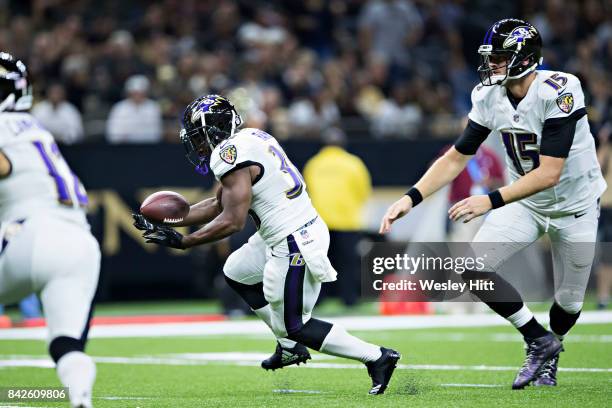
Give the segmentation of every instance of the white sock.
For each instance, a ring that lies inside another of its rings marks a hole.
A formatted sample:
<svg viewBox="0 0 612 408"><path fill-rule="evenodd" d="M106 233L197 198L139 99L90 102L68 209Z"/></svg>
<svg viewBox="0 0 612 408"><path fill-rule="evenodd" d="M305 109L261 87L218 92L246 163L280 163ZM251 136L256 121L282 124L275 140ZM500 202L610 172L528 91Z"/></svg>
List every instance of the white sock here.
<svg viewBox="0 0 612 408"><path fill-rule="evenodd" d="M525 304L521 309L506 319L516 328L522 327L530 321L534 316L533 314Z"/></svg>
<svg viewBox="0 0 612 408"><path fill-rule="evenodd" d="M271 321L272 317L272 312L271 307L268 303L267 305L261 308L253 311L260 319L264 321L269 328L272 329ZM286 338L277 337L277 341L281 344L282 347L287 348L293 348L296 344L296 342Z"/></svg>
<svg viewBox="0 0 612 408"><path fill-rule="evenodd" d="M341 326L334 324L322 344L320 351L324 353L360 361L364 363L378 360L382 354L380 347L366 342L356 337L351 335Z"/></svg>
<svg viewBox="0 0 612 408"><path fill-rule="evenodd" d="M96 369L95 364L91 358L83 352L75 351L68 353L61 357L57 363L57 373L60 380L64 386L68 388L71 405L75 406L92 407L92 390L96 375Z"/></svg>

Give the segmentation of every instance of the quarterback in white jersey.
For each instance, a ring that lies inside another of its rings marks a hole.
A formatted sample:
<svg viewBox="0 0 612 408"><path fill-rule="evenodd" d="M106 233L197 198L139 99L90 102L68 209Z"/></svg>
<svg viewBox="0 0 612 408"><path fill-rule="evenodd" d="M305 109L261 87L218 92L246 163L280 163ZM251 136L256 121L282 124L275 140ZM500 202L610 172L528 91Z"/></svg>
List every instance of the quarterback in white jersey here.
<svg viewBox="0 0 612 408"><path fill-rule="evenodd" d="M57 373L62 383L69 388L70 400L74 407L90 407L92 389L95 378L95 366L91 358L83 353L87 338L92 302L97 286L100 263L99 245L91 233L83 210L87 203L87 196L80 181L64 160L52 136L28 113L32 100L25 65L8 54L0 52L0 240L0 303L13 303L33 292L40 294L49 334L49 352L57 366Z"/></svg>
<svg viewBox="0 0 612 408"><path fill-rule="evenodd" d="M557 184L551 187L524 198L522 204L532 210L545 215L555 217L577 213L586 210L596 202L606 188L606 184L596 157L594 139L590 131L587 117L583 92L578 78L571 74L553 71L539 70L533 74L535 78L529 87L525 96L515 106L506 87L477 85L472 92L472 109L468 116L469 120L490 130L490 136L501 140L507 153L505 159L511 178L514 182L540 165L539 154L549 153L550 157L563 157L565 161ZM554 133L555 128L562 126L565 121L575 122L575 129L572 138L565 139L562 134ZM542 134L547 133L547 139L543 141Z"/></svg>
<svg viewBox="0 0 612 408"><path fill-rule="evenodd" d="M594 255L598 214L598 199L606 188L596 156L594 140L590 132L581 85L575 76L563 72L540 70L542 42L538 30L525 20L505 19L497 22L488 30L478 51L483 60L479 70L481 82L472 92L472 107L464 133L445 155L436 161L421 179L399 200L390 207L382 220L380 233L388 232L393 222L407 213L422 200L453 180L462 170L483 141L490 135L501 139L507 153L506 162L513 182L487 195L474 195L455 204L449 211L451 220L467 222L490 211L474 240L474 248L488 254L483 271L468 271L461 276L467 281L484 278L492 281L497 292L505 295L503 300L486 291L473 291L481 300L516 327L523 335L527 344L527 356L513 383L513 389L521 389L530 384L538 386L555 386L559 354L563 350L562 339L576 322L580 313ZM523 302L519 293L495 272L510 257L543 236L548 233L552 248L555 284L554 302L550 310L550 332L540 325Z"/></svg>
<svg viewBox="0 0 612 408"><path fill-rule="evenodd" d="M371 395L384 394L400 355L395 351L367 343L347 333L341 326L310 317L320 291L321 283L336 280L336 272L328 259L329 233L326 225L312 205L302 176L287 157L275 138L261 130L249 128L237 131L242 122L239 114L227 99L218 95L208 95L197 99L188 106L185 113L181 138L187 149L190 159L200 173L207 173L206 159L210 155L210 167L222 189L217 198L208 199L192 206L188 215L182 222L174 225L196 225L207 223L203 228L184 236L167 226L154 225L139 214L134 215L136 227L145 231L144 237L150 242L182 249L222 239L242 229L249 213L259 229L242 247L230 255L224 266L226 281L270 328L278 340L277 349L270 358L261 362L264 369L275 369L311 359L307 347L329 354L357 360L365 364L372 379Z"/></svg>

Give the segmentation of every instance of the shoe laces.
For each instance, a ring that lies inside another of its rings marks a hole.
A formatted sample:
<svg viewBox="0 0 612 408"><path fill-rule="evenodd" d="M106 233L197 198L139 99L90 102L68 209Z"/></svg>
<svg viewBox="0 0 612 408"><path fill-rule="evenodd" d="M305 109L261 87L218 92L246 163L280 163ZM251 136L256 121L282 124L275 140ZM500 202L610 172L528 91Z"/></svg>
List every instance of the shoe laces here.
<svg viewBox="0 0 612 408"><path fill-rule="evenodd" d="M555 367L558 357L555 357L545 363L540 372L539 376L542 378L548 378L550 379L554 377L556 371Z"/></svg>
<svg viewBox="0 0 612 408"><path fill-rule="evenodd" d="M527 354L523 364L521 370L524 370L528 368L531 360L535 355L537 350L536 343L534 342L528 342L527 345Z"/></svg>

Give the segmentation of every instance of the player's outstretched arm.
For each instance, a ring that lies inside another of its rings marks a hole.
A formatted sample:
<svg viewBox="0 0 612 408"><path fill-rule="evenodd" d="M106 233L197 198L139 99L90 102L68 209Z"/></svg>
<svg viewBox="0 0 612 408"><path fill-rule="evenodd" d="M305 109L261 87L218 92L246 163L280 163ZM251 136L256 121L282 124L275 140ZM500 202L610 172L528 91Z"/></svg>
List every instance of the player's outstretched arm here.
<svg viewBox="0 0 612 408"><path fill-rule="evenodd" d="M180 223L173 223L170 225L174 227L179 226L185 226L200 225L208 223L221 214L222 210L220 199L222 189L221 185L217 190L216 197L207 198L191 206L188 214Z"/></svg>
<svg viewBox="0 0 612 408"><path fill-rule="evenodd" d="M443 156L437 159L418 182L414 186L418 191L423 199L431 195L449 183L457 177L465 167L472 156L463 154L458 151L453 145ZM389 207L381 222L379 233L383 234L390 231L391 224L408 213L414 205L413 198L408 195L405 195Z"/></svg>
<svg viewBox="0 0 612 408"><path fill-rule="evenodd" d="M221 179L223 191L221 202L222 211L209 223L202 228L188 235L185 235L182 240L182 247L188 248L193 246L220 240L236 232L240 231L244 227L250 206L252 197L251 180L252 180L249 168L244 168L232 172Z"/></svg>

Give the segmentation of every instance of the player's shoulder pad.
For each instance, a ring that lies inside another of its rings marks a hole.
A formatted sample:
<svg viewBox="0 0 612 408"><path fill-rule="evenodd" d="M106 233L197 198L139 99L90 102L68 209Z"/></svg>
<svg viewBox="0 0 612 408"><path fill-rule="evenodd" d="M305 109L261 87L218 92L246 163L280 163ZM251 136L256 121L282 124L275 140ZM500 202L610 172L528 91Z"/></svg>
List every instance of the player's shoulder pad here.
<svg viewBox="0 0 612 408"><path fill-rule="evenodd" d="M258 145L262 142L268 141L274 139L274 137L268 133L260 129L256 128L245 128L241 129L237 136L239 135L246 143Z"/></svg>
<svg viewBox="0 0 612 408"><path fill-rule="evenodd" d="M487 100L491 96L493 92L499 88L497 85L489 86L485 86L479 83L473 89L471 93L471 98L472 104L476 104Z"/></svg>
<svg viewBox="0 0 612 408"><path fill-rule="evenodd" d="M6 114L0 113L0 146L4 146L15 143L29 143L34 140L45 138L50 140L54 139L51 133L41 125L39 121L35 117L28 113L14 114Z"/></svg>
<svg viewBox="0 0 612 408"><path fill-rule="evenodd" d="M255 160L254 155L256 155L257 147L254 143L254 137L249 133L244 131L249 129L243 129L230 138L217 145L211 154L210 165L211 169L217 178L220 178L231 169L244 162Z"/></svg>
<svg viewBox="0 0 612 408"><path fill-rule="evenodd" d="M210 166L216 178L218 179L224 175L228 171L236 165L238 159L242 149L230 140L226 140L215 147L211 153L210 162Z"/></svg>
<svg viewBox="0 0 612 408"><path fill-rule="evenodd" d="M538 89L538 97L543 100L555 100L561 95L567 93L582 93L582 90L580 81L575 75L559 71L554 71L540 70L542 71L537 71L539 75L537 80L540 82Z"/></svg>

